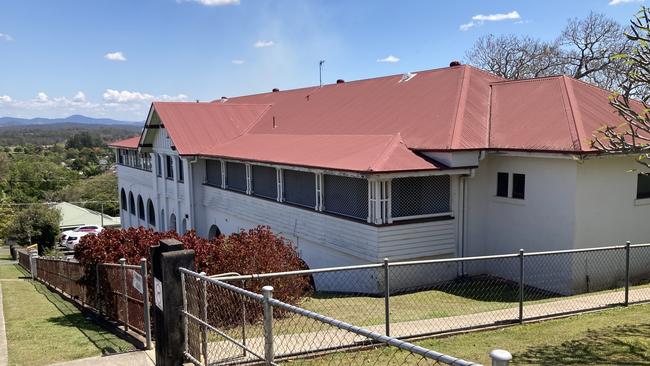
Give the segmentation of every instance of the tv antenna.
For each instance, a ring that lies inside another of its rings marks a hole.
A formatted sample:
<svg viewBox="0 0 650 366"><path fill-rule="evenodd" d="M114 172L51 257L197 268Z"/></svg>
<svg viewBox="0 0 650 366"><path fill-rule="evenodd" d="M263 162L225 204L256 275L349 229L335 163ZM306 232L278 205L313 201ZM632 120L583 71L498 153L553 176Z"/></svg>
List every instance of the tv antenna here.
<svg viewBox="0 0 650 366"><path fill-rule="evenodd" d="M320 60L319 63L319 86L322 87L322 69L323 65L325 62L325 60Z"/></svg>

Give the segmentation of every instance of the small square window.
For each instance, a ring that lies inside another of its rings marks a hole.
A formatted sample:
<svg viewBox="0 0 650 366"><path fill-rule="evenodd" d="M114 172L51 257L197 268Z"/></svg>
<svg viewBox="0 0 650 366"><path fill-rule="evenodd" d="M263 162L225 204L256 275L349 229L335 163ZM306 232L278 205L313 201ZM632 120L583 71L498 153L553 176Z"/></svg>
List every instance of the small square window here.
<svg viewBox="0 0 650 366"><path fill-rule="evenodd" d="M513 183L512 198L519 199L524 199L525 197L525 175L523 174L515 174L517 173L513 174Z"/></svg>
<svg viewBox="0 0 650 366"><path fill-rule="evenodd" d="M508 173L501 172L497 172L497 190L496 195L499 197L508 197Z"/></svg>
<svg viewBox="0 0 650 366"><path fill-rule="evenodd" d="M637 194L636 198L641 199L650 198L650 174L640 173L637 178Z"/></svg>

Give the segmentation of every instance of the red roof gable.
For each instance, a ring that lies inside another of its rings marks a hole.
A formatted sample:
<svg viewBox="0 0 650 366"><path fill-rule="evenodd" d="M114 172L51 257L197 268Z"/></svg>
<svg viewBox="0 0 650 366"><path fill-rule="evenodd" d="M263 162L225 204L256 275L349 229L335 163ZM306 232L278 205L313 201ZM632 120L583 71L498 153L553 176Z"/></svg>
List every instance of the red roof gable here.
<svg viewBox="0 0 650 366"><path fill-rule="evenodd" d="M483 149L507 149L562 152L591 152L589 141L595 130L605 124L616 124L617 116L609 104L609 92L564 76L514 81L508 81L469 66L458 66L419 72L406 79L401 75L390 76L323 86L237 97L208 103L154 103L152 109L160 118L181 155L202 155L283 164L369 172L440 169L445 167L420 157L418 150L445 151ZM127 140L110 146L132 148L133 141Z"/></svg>

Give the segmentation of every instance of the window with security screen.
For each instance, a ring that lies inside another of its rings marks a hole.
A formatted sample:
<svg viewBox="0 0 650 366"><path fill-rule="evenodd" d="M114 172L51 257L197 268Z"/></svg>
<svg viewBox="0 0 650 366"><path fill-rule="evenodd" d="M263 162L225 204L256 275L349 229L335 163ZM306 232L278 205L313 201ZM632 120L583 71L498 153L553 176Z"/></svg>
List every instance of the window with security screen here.
<svg viewBox="0 0 650 366"><path fill-rule="evenodd" d="M242 163L226 162L226 177L227 189L240 192L247 192L246 165Z"/></svg>
<svg viewBox="0 0 650 366"><path fill-rule="evenodd" d="M206 183L215 186L220 187L222 182L221 171L221 162L217 160L205 160L206 176Z"/></svg>
<svg viewBox="0 0 650 366"><path fill-rule="evenodd" d="M324 194L324 211L354 218L366 220L368 216L368 181L364 179L360 178L330 175L323 175Z"/></svg>
<svg viewBox="0 0 650 366"><path fill-rule="evenodd" d="M440 176L410 177L392 179L391 186L391 213L393 218L429 215L450 212L450 179L448 175Z"/></svg>
<svg viewBox="0 0 650 366"><path fill-rule="evenodd" d="M266 198L277 199L277 173L275 168L264 166L252 165L252 175L253 195Z"/></svg>
<svg viewBox="0 0 650 366"><path fill-rule="evenodd" d="M640 173L637 177L637 196L636 194L637 199L641 199L650 198L650 175L649 175L645 173Z"/></svg>
<svg viewBox="0 0 650 366"><path fill-rule="evenodd" d="M284 194L284 201L288 203L311 208L315 208L316 200L315 175L312 173L293 170L283 170Z"/></svg>

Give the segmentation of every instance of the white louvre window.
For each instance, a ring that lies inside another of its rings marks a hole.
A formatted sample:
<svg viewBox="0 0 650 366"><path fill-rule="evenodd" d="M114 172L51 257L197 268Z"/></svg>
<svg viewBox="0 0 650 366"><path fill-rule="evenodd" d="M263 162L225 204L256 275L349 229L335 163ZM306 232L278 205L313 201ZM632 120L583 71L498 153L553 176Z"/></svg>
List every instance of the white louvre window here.
<svg viewBox="0 0 650 366"><path fill-rule="evenodd" d="M450 178L446 175L440 176L413 177L399 178L392 179L392 193L391 212L393 218L423 216L449 213L450 209Z"/></svg>
<svg viewBox="0 0 650 366"><path fill-rule="evenodd" d="M367 180L360 178L349 177L330 175L323 175L324 201L324 211L358 219L367 220L368 214L368 184Z"/></svg>
<svg viewBox="0 0 650 366"><path fill-rule="evenodd" d="M205 160L206 170L206 183L213 186L220 187L222 182L221 169L221 162L217 160Z"/></svg>
<svg viewBox="0 0 650 366"><path fill-rule="evenodd" d="M252 181L253 195L272 199L276 199L277 195L277 171L275 168L263 166L253 165L252 168Z"/></svg>
<svg viewBox="0 0 650 366"><path fill-rule="evenodd" d="M312 173L293 170L283 170L284 192L283 190L284 197L284 201L290 203L301 206L308 207L313 209L315 206L315 175Z"/></svg>
<svg viewBox="0 0 650 366"><path fill-rule="evenodd" d="M240 192L246 192L247 190L246 165L242 163L226 162L226 179L227 189Z"/></svg>

